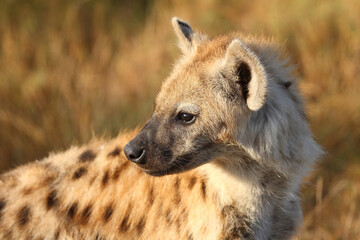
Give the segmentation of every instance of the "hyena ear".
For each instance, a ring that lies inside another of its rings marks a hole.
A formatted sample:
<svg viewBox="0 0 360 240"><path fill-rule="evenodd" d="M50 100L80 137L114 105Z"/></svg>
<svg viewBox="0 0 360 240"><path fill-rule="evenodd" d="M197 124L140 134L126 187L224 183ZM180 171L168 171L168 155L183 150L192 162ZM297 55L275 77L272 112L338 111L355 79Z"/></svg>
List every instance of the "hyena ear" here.
<svg viewBox="0 0 360 240"><path fill-rule="evenodd" d="M261 108L264 104L266 99L267 85L267 78L265 70L258 57L243 43L238 39L234 39L229 45L226 52L225 61L225 68L233 74L231 75L235 75L236 81L241 87L242 94L250 110L255 111Z"/></svg>
<svg viewBox="0 0 360 240"><path fill-rule="evenodd" d="M184 54L186 54L190 52L194 46L194 33L192 29L189 24L175 17L173 17L172 20L172 24L175 32L179 40L179 44L181 49Z"/></svg>

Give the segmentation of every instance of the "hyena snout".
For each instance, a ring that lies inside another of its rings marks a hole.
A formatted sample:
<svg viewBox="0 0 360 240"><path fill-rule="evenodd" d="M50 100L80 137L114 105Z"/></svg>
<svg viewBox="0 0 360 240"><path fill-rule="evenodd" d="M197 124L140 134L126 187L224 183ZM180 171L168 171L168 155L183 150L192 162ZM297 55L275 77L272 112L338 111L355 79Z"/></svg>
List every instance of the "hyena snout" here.
<svg viewBox="0 0 360 240"><path fill-rule="evenodd" d="M142 165L146 163L146 151L142 146L138 144L138 143L135 138L134 140L130 141L124 148L124 152L127 158L131 161L137 164Z"/></svg>

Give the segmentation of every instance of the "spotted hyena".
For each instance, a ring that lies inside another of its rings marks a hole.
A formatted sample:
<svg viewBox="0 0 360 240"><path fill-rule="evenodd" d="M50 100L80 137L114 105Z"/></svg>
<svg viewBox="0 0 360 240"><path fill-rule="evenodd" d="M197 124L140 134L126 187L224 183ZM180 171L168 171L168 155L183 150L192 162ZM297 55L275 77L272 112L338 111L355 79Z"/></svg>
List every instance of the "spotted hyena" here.
<svg viewBox="0 0 360 240"><path fill-rule="evenodd" d="M170 75L165 81L156 100L154 113L141 131L134 131L123 134L110 141L96 140L85 146L72 148L62 153L52 154L44 160L28 164L2 175L0 183L0 239L196 239L288 239L294 234L302 219L299 197L299 186L302 179L322 151L313 139L307 123L295 80L287 63L273 42L236 33L213 38L194 32L188 24L174 17L172 22L183 54Z"/></svg>

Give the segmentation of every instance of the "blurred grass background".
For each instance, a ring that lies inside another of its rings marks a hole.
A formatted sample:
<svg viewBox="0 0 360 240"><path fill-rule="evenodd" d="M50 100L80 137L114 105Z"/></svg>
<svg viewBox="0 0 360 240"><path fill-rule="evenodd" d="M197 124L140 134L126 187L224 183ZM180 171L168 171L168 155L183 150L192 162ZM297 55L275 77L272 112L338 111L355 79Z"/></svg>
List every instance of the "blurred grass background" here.
<svg viewBox="0 0 360 240"><path fill-rule="evenodd" d="M315 137L329 154L319 162L303 190L304 225L297 239L360 239L360 49L360 0L316 0L255 0L251 1L223 0L189 0L159 1L104 0L100 1L72 0L0 0L0 170L4 171L29 161L47 156L48 152L64 150L73 144L85 143L94 136L116 136L121 129L131 128L145 121L152 111L154 99L162 81L170 71L172 62L179 54L170 22L171 16L178 16L190 22L193 27L213 36L235 30L274 37L283 44L298 67L298 73L301 79L301 89L307 103L307 111Z"/></svg>

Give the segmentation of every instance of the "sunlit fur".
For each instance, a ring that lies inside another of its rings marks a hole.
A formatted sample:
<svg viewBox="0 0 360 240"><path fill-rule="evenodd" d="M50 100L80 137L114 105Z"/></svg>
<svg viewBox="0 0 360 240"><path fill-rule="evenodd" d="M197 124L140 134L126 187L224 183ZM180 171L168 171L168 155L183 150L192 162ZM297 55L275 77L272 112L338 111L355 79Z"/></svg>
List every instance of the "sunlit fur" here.
<svg viewBox="0 0 360 240"><path fill-rule="evenodd" d="M148 146L150 151L165 147L172 151L174 156L183 156L196 150L204 141L212 143L206 151L197 153L185 167L180 164L175 174L164 172L164 176L156 177L146 174L137 166L126 159L122 150L127 143L139 133L139 129L123 134L110 141L96 140L83 147L73 147L62 153L51 154L46 159L23 166L2 175L0 183L0 239L289 239L296 231L302 219L299 195L300 182L311 168L312 164L322 153L312 136L306 120L296 81L286 60L272 41L246 36L236 33L212 38L192 32L192 28L180 29L179 20L175 18L173 23L183 54L170 75L165 81L156 100L156 107L151 121L159 126L152 146ZM173 117L171 113L184 110L196 111L197 120L189 127L174 125L169 128L162 128L162 124ZM254 72L248 87L248 95L244 96L236 74L237 61L246 62ZM165 166L170 159L161 158L157 153L148 161L157 160L157 167ZM167 145L170 129L173 134L175 144Z"/></svg>

